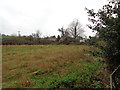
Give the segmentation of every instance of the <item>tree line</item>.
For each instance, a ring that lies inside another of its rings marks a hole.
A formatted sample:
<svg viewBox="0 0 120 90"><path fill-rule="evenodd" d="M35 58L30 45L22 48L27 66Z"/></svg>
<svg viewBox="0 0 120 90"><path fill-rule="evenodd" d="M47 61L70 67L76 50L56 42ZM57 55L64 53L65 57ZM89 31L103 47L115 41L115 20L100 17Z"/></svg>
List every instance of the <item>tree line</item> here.
<svg viewBox="0 0 120 90"><path fill-rule="evenodd" d="M110 70L114 70L119 64L120 66L120 1L110 1L108 4L103 6L102 9L99 9L98 12L95 12L94 9L89 10L89 9L86 8L89 18L89 22L90 21L93 23L90 25L87 26L94 31L97 31L97 34L98 38L103 40L106 44L101 48L103 51L108 63L109 63L110 67Z"/></svg>
<svg viewBox="0 0 120 90"><path fill-rule="evenodd" d="M32 33L31 35L27 36L21 36L20 34L17 36L13 35L11 36L3 34L2 35L2 44L5 45L25 45L23 44L28 45L32 45L47 44L78 44L82 43L79 41L82 40L84 36L83 31L84 33L84 29L83 29L81 24L80 23L78 19L74 19L68 26L67 28L63 28L63 27L58 29L58 31L59 31L61 35L58 35L57 37L54 35L49 37L47 36L43 38L41 37L42 33L38 30L37 29L36 33Z"/></svg>
<svg viewBox="0 0 120 90"><path fill-rule="evenodd" d="M113 0L115 1L110 1L108 4L103 6L103 8L98 10L98 12L94 12L94 9L90 10L86 8L87 12L89 16L89 20L93 23L92 25L88 25L89 28L95 31L97 31L97 35L99 39L102 39L105 43L105 44L101 49L104 54L104 58L105 57L107 62L109 66L109 68L108 68L111 72L112 74L113 72L113 71L117 70L114 75L113 79L115 88L118 90L120 89L120 68L118 68L120 64L120 1L118 0Z"/></svg>

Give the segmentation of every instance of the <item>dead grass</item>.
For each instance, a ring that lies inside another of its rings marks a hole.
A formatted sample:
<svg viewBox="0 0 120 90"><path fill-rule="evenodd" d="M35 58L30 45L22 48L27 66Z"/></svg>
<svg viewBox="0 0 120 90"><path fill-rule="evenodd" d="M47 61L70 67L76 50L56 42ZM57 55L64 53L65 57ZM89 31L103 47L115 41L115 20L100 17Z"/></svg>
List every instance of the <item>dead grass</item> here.
<svg viewBox="0 0 120 90"><path fill-rule="evenodd" d="M76 67L80 68L83 66L77 62L84 61L88 63L92 62L87 58L86 57L85 53L92 50L95 49L89 46L79 45L76 45L39 45L19 45L21 46L15 45L6 45L2 47L3 51L3 57L2 62L3 60L3 67L2 65L3 70L3 74L2 72L3 78L3 87L34 87L31 82L29 78L28 77L33 73L39 70L43 71L47 73L54 72L59 72L59 74L63 74L72 70L73 68L73 71L75 66ZM50 72L46 71L49 70ZM9 83L11 82L12 84ZM73 66L74 63L74 67Z"/></svg>

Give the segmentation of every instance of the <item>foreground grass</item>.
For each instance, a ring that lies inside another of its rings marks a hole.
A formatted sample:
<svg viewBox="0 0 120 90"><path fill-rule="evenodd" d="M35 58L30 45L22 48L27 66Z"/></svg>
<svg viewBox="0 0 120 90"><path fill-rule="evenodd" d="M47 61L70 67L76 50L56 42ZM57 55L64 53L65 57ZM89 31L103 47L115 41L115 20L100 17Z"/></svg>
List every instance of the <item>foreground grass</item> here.
<svg viewBox="0 0 120 90"><path fill-rule="evenodd" d="M25 87L40 88L97 88L108 87L109 81L108 82L109 75L105 70L106 65L103 63L104 59L100 57L91 55L89 52L97 51L99 50L93 47L82 45L24 45L18 46L12 45L14 46L3 46L3 87L6 88L17 88L17 87L21 88Z"/></svg>

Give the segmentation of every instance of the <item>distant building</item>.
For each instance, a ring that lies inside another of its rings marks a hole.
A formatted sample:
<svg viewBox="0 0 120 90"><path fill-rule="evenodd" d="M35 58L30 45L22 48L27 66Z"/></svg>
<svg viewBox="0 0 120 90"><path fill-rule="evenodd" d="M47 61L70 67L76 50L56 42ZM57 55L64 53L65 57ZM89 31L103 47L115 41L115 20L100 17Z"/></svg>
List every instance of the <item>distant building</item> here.
<svg viewBox="0 0 120 90"><path fill-rule="evenodd" d="M84 42L87 38L86 36L82 37L79 37L80 42Z"/></svg>
<svg viewBox="0 0 120 90"><path fill-rule="evenodd" d="M53 41L57 41L57 38L54 36L52 36L48 38L48 40Z"/></svg>
<svg viewBox="0 0 120 90"><path fill-rule="evenodd" d="M62 36L60 40L59 39L60 43L62 41L68 40L67 41L71 42L75 42L76 40L74 38L70 37ZM77 37L77 39L81 42L83 42L87 39L82 37L78 36L80 37Z"/></svg>
<svg viewBox="0 0 120 90"><path fill-rule="evenodd" d="M65 41L66 39L66 37L64 36L62 36L59 41L62 42L60 41Z"/></svg>
<svg viewBox="0 0 120 90"><path fill-rule="evenodd" d="M84 38L79 40L81 41L79 42L83 42L87 39Z"/></svg>

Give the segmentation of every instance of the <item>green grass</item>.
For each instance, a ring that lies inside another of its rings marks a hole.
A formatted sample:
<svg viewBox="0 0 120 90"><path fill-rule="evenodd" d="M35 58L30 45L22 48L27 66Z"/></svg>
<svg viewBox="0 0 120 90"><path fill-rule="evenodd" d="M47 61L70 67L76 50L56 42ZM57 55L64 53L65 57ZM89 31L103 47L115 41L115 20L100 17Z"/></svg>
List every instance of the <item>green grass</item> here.
<svg viewBox="0 0 120 90"><path fill-rule="evenodd" d="M108 72L105 72L106 63L103 64L102 61L104 61L104 58L103 58L98 55L99 56L94 56L90 53L88 52L95 52L100 50L94 47L82 45L19 45L11 45L13 46L7 45L9 46L3 46L2 51L3 49L3 87L6 88L10 87L13 88L19 87L21 88L25 87L38 88L104 88L109 87L109 76Z"/></svg>

